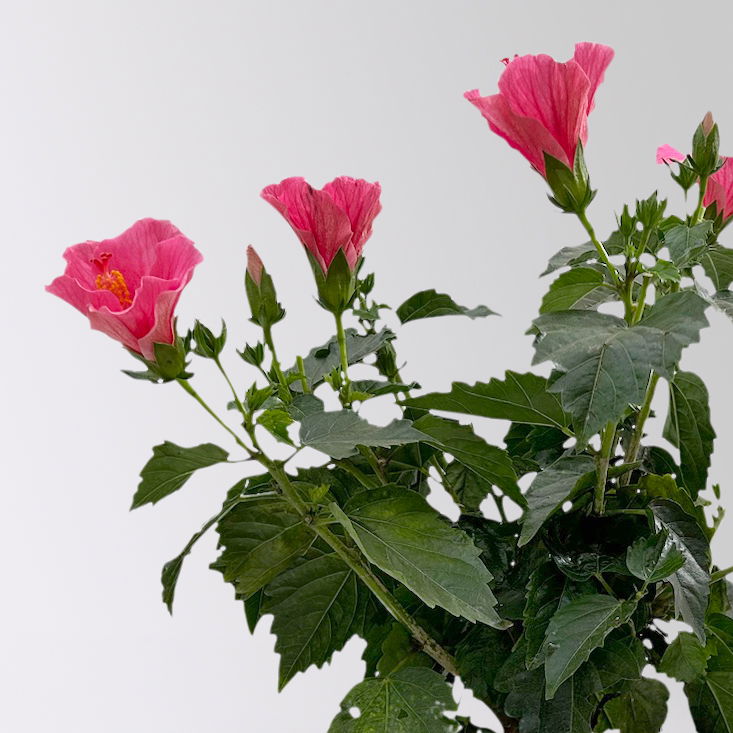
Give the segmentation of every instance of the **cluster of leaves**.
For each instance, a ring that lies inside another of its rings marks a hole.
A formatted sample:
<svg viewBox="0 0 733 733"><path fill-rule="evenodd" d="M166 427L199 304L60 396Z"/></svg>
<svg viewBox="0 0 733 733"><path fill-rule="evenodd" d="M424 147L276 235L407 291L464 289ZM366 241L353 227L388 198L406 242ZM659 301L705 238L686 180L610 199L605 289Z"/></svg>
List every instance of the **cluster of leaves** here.
<svg viewBox="0 0 733 733"><path fill-rule="evenodd" d="M334 337L285 370L274 359L266 369L266 344L247 345L240 356L259 369L267 384L252 386L232 403L253 443L249 457L262 463L266 472L244 478L229 490L221 508L162 570L163 598L170 609L182 564L197 540L212 526L218 531L220 554L213 564L243 603L250 630L270 614L280 660L279 688L310 666L322 666L355 635L365 640L366 677L345 698L330 733L479 731L470 721L456 717L451 685L456 676L495 712L507 733L588 733L618 728L623 733L658 733L666 715L667 688L643 673L648 664L684 683L699 733L733 731L733 627L729 582L711 565L710 544L720 516L710 525L704 512L713 439L706 386L697 375L678 369L683 349L698 340L709 303L732 315L733 251L717 243L720 224L705 218L699 224L669 216L655 195L620 216L619 227L604 244L609 255L624 261L624 276L615 283L594 242L564 249L551 258L544 275L563 270L550 286L532 328L536 362L552 362L551 376L512 372L479 384L454 383L448 393L410 394L418 386L401 380L392 330L378 325L384 305L369 301L374 277L360 279L351 311L360 329L346 329L343 345ZM156 502L181 488L194 471L229 459L227 451L209 443L185 449L167 442L157 447L145 468L132 507ZM429 289L413 296L395 310L401 324L437 316L487 317L490 309L461 307L448 296ZM262 455L254 435L261 428L293 448L312 447L328 457L320 467L293 470ZM651 396L660 378L668 384L669 400L664 437L679 453L679 461L661 446L640 445ZM226 340L199 324L183 341L186 351L217 362ZM353 406L375 398L395 399L403 415L384 427L368 423ZM469 424L434 413L507 421L504 446L489 445ZM461 512L452 522L429 505L430 480L442 484ZM682 619L691 629L669 643L655 621ZM355 363L372 366L374 378L348 382L345 368ZM341 395L342 409L329 411L315 392L332 388ZM598 311L599 305L616 300L626 305L624 318ZM701 270L714 282L712 296L694 278ZM487 517L486 501L495 503L501 522ZM515 504L520 520L506 520L506 504ZM520 490L519 478L536 473L526 491Z"/></svg>

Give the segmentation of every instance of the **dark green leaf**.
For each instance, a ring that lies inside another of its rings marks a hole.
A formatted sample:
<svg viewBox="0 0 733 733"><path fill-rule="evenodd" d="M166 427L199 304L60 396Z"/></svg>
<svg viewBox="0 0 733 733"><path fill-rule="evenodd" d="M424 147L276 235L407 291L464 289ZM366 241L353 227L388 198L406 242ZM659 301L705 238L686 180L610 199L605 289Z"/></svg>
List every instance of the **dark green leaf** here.
<svg viewBox="0 0 733 733"><path fill-rule="evenodd" d="M342 510L335 504L331 506L333 512L370 561L406 586L431 608L438 605L455 615L474 621L478 620L501 629L506 626L494 609L496 601L488 585L492 577L479 558L480 551L465 532L452 527L416 492L392 486L364 491L352 497Z"/></svg>
<svg viewBox="0 0 733 733"><path fill-rule="evenodd" d="M341 649L352 635L360 632L363 626L368 591L355 574L334 552L303 560L271 581L265 591L267 597L263 613L273 613L272 633L277 637L275 648L280 655L279 690L298 672L304 671L311 665L321 666L330 659L333 652Z"/></svg>
<svg viewBox="0 0 733 733"><path fill-rule="evenodd" d="M576 672L582 664L588 660L592 651L602 645L610 632L628 621L636 606L634 601L622 601L607 595L586 595L572 601L558 610L551 619L547 629L545 647L545 663L546 695L548 699L552 699L560 686Z"/></svg>
<svg viewBox="0 0 733 733"><path fill-rule="evenodd" d="M473 318L495 315L495 313L485 306L480 305L472 309L456 304L448 295L437 292L431 289L419 292L412 296L396 309L396 313L403 324L415 320L440 316L453 315L464 315Z"/></svg>
<svg viewBox="0 0 733 733"><path fill-rule="evenodd" d="M294 563L296 559L304 554L313 543L315 535L298 514L279 497L269 497L245 502L238 505L220 521L217 529L220 536L220 545L224 548L219 558L212 564L212 568L221 572L225 581L233 583L238 597L246 598L257 591Z"/></svg>
<svg viewBox="0 0 733 733"><path fill-rule="evenodd" d="M321 451L335 458L346 458L357 453L357 445L386 447L415 442L425 438L408 420L395 420L385 426L376 426L369 423L351 410L342 410L333 412L321 412L308 414L301 420L300 437L301 444Z"/></svg>
<svg viewBox="0 0 733 733"><path fill-rule="evenodd" d="M626 565L632 574L644 581L652 583L662 580L678 570L685 564L685 558L673 543L669 543L666 531L659 534L640 538L629 547L626 557Z"/></svg>
<svg viewBox="0 0 733 733"><path fill-rule="evenodd" d="M510 498L522 507L526 503L516 482L516 475L511 459L505 451L487 443L473 432L472 427L432 415L425 415L414 423L415 428L424 434L423 440L438 449L448 453L482 479L499 488Z"/></svg>
<svg viewBox="0 0 733 733"><path fill-rule="evenodd" d="M701 256L705 253L707 246L707 239L712 227L712 222L707 220L693 226L679 225L665 232L664 240L673 262L680 268L689 266L700 261Z"/></svg>
<svg viewBox="0 0 733 733"><path fill-rule="evenodd" d="M668 415L664 430L664 437L680 450L681 461L679 478L682 484L694 495L705 489L713 444L716 435L711 423L707 389L701 379L693 373L679 371L670 384L670 403Z"/></svg>
<svg viewBox="0 0 733 733"><path fill-rule="evenodd" d="M399 668L408 666L419 667L433 667L433 660L425 654L417 650L413 638L403 625L397 623L393 623L381 646L382 654L377 664L377 669L379 676L385 676L395 671Z"/></svg>
<svg viewBox="0 0 733 733"><path fill-rule="evenodd" d="M541 277L549 274L563 267L580 264L596 257L597 253L595 245L590 241L578 245L564 247L551 257L545 270L541 273Z"/></svg>
<svg viewBox="0 0 733 733"><path fill-rule="evenodd" d="M561 429L566 428L570 423L570 417L563 409L558 397L548 391L546 378L529 373L521 374L507 370L504 381L494 378L487 383L477 383L473 385L462 383L453 383L450 393L433 393L406 400L404 404L421 409L442 410L536 425L544 425Z"/></svg>
<svg viewBox="0 0 733 733"><path fill-rule="evenodd" d="M595 650L591 655L589 662L588 673L594 672L602 689L610 689L622 681L638 679L647 663L644 647L641 640L636 636L621 633L619 629L611 633L602 647ZM584 667L579 674L583 675Z"/></svg>
<svg viewBox="0 0 733 733"><path fill-rule="evenodd" d="M495 695L493 688L495 676L511 651L511 640L507 633L479 624L468 631L457 646L455 656L459 673L463 682L479 699L488 700Z"/></svg>
<svg viewBox="0 0 733 733"><path fill-rule="evenodd" d="M589 474L595 473L595 461L589 456L580 455L564 457L559 459L537 475L527 491L526 497L528 508L524 516L521 535L519 541L520 546L527 544L539 530L546 519L561 507L564 502L572 498L575 494L587 481Z"/></svg>
<svg viewBox="0 0 733 733"><path fill-rule="evenodd" d="M704 675L712 649L702 645L694 634L686 632L680 632L666 650L658 667L659 671L681 682L692 682L697 678ZM709 645L714 647L714 642Z"/></svg>
<svg viewBox="0 0 733 733"><path fill-rule="evenodd" d="M576 267L560 275L552 284L548 292L544 297L540 309L540 313L576 309L593 309L602 303L614 298L616 294L612 287L605 286L603 275L600 271L590 267Z"/></svg>
<svg viewBox="0 0 733 733"><path fill-rule="evenodd" d="M701 642L705 642L704 620L709 596L710 570L710 548L705 534L695 518L685 513L679 505L666 499L655 499L650 504L657 528L666 530L669 535L667 542L675 544L677 548L685 557L685 564L668 579L674 590L676 610L683 620L691 626Z"/></svg>
<svg viewBox="0 0 733 733"><path fill-rule="evenodd" d="M245 615L248 627L251 633L254 633L257 623L264 613L262 606L264 601L264 589L260 589L254 594L244 600L244 605Z"/></svg>
<svg viewBox="0 0 733 733"><path fill-rule="evenodd" d="M446 481L453 495L457 496L464 513L480 513L480 505L487 496L490 490L491 484L458 461L453 460L446 469Z"/></svg>
<svg viewBox="0 0 733 733"><path fill-rule="evenodd" d="M606 704L604 711L612 725L623 733L659 733L667 715L667 701L670 693L664 684L656 680L644 678L631 682L629 687L619 696L612 699Z"/></svg>
<svg viewBox="0 0 733 733"><path fill-rule="evenodd" d="M155 503L181 488L197 469L224 462L228 459L228 453L214 444L208 443L189 448L184 448L167 441L153 448L153 456L141 471L141 481L133 498L132 509L137 508L147 503Z"/></svg>
<svg viewBox="0 0 733 733"><path fill-rule="evenodd" d="M716 244L709 247L703 256L701 262L706 274L712 281L716 290L727 290L733 281L733 250Z"/></svg>
<svg viewBox="0 0 733 733"><path fill-rule="evenodd" d="M688 698L693 719L696 725L698 733L731 733L733 729L733 620L723 615L714 615L709 620L708 631L713 647L713 655L708 659L707 669L704 675L685 685L685 692Z"/></svg>
<svg viewBox="0 0 733 733"><path fill-rule="evenodd" d="M352 394L357 394L375 397L390 394L395 394L419 388L418 383L403 384L384 381L370 380L355 380L351 382Z"/></svg>
<svg viewBox="0 0 733 733"><path fill-rule="evenodd" d="M565 451L564 445L567 440L567 435L558 429L544 426L536 426L518 423L512 423L504 439L508 453L512 459L517 473L522 475L532 472L537 472L546 468L562 456Z"/></svg>
<svg viewBox="0 0 733 733"><path fill-rule="evenodd" d="M367 679L355 686L342 701L341 710L330 726L329 733L433 733L458 733L459 729L455 721L446 718L444 714L456 710L450 686L441 675L429 669L414 667L406 667L392 675ZM351 715L358 710L358 716Z"/></svg>

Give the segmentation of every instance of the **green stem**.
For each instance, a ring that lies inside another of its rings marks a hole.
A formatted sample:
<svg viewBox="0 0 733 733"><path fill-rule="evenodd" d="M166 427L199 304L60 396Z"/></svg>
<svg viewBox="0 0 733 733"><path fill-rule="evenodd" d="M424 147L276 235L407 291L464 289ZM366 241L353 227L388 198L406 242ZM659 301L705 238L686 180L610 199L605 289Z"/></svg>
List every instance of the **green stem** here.
<svg viewBox="0 0 733 733"><path fill-rule="evenodd" d="M280 363L278 359L271 331L271 326L268 324L263 326L263 333L265 342L271 354L272 366L279 382L287 391L288 388L288 384L282 371Z"/></svg>
<svg viewBox="0 0 733 733"><path fill-rule="evenodd" d="M733 572L733 566L714 572L711 576L711 583L717 582Z"/></svg>
<svg viewBox="0 0 733 733"><path fill-rule="evenodd" d="M624 463L632 463L636 461L640 450L644 427L645 423L649 416L657 384L661 376L656 373L652 373L647 389L644 401L637 416L635 428L624 458ZM621 477L620 485L628 485L630 478L630 472Z"/></svg>
<svg viewBox="0 0 733 733"><path fill-rule="evenodd" d="M299 375L299 379L301 383L304 394L310 394L312 390L311 390L307 380L304 363L302 356L298 355L297 358L297 364Z"/></svg>
<svg viewBox="0 0 733 733"><path fill-rule="evenodd" d="M334 460L334 464L356 478L366 489L373 489L380 485L380 481L376 481L371 477L366 474L347 460Z"/></svg>
<svg viewBox="0 0 733 733"><path fill-rule="evenodd" d="M451 497L458 507L462 514L464 510L464 506L454 488L452 484L448 481L447 474L444 468L441 464L436 455L432 455L430 459L431 463L436 470L440 478L442 485Z"/></svg>
<svg viewBox="0 0 733 733"><path fill-rule="evenodd" d="M492 485L489 489L491 495L495 502L501 519L504 524L508 524L508 519L504 509L503 502L503 497L495 492Z"/></svg>
<svg viewBox="0 0 733 733"><path fill-rule="evenodd" d="M381 485L386 485L389 483L384 473L384 469L372 448L365 446L358 446L358 449L362 456L366 458L373 470Z"/></svg>
<svg viewBox="0 0 733 733"><path fill-rule="evenodd" d="M708 176L701 176L699 186L699 192L698 203L691 219L690 225L694 226L702 221L704 210L704 204L703 204L708 182Z"/></svg>
<svg viewBox="0 0 733 733"><path fill-rule="evenodd" d="M601 434L601 448L599 454L596 459L597 463L597 479L594 500L594 511L599 515L603 515L605 508L605 491L608 472L612 452L615 441L616 429L616 424L611 421L604 429Z"/></svg>
<svg viewBox="0 0 733 733"><path fill-rule="evenodd" d="M577 213L579 219L597 250L600 258L607 267L614 283L618 288L620 285L620 279L617 271L615 267L611 262L603 244L598 239L592 226L587 217L585 209Z"/></svg>
<svg viewBox="0 0 733 733"><path fill-rule="evenodd" d="M640 291L638 301L635 309L629 322L631 326L639 322L643 314L647 292L652 280L652 277L644 277Z"/></svg>
<svg viewBox="0 0 733 733"><path fill-rule="evenodd" d="M247 452L253 458L255 454L241 439L209 406L198 393L190 384L188 380L178 378L176 381L180 384L182 388L198 402L211 417L233 437L237 444Z"/></svg>
<svg viewBox="0 0 733 733"><path fill-rule="evenodd" d="M458 674L455 661L451 655L444 649L417 623L388 590L362 559L349 548L326 526L310 523L312 528L354 572L378 599L391 615L409 631L422 650L443 667L446 672L454 675ZM297 511L305 518L309 517L308 507L298 494L284 470L277 464L260 455L258 459L274 478L284 495Z"/></svg>
<svg viewBox="0 0 733 733"><path fill-rule="evenodd" d="M615 596L614 591L603 577L601 573L595 573L594 575L595 577L607 593L612 596Z"/></svg>
<svg viewBox="0 0 733 733"><path fill-rule="evenodd" d="M345 334L342 320L343 314L340 312L334 314L337 331L337 338L339 349L341 368L343 375L343 385L341 397L345 407L350 406L350 398L351 384L348 373L348 367L349 365Z"/></svg>
<svg viewBox="0 0 733 733"><path fill-rule="evenodd" d="M218 357L215 360L216 365L227 383L233 396L235 404L238 410L246 420L247 416L247 413L242 402L238 396L237 392L226 371L220 361Z"/></svg>

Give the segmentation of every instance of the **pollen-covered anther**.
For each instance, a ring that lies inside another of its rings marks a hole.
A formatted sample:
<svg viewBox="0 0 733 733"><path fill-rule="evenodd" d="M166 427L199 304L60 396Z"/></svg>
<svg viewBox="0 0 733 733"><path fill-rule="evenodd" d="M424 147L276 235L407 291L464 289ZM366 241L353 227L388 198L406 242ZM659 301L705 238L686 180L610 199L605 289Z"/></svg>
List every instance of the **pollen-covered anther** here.
<svg viewBox="0 0 733 733"><path fill-rule="evenodd" d="M106 253L101 253L98 258L94 258L92 262L100 271L95 280L96 288L102 290L107 290L117 297L123 308L129 307L132 303L132 299L124 277L118 269L108 270L108 264L112 254Z"/></svg>

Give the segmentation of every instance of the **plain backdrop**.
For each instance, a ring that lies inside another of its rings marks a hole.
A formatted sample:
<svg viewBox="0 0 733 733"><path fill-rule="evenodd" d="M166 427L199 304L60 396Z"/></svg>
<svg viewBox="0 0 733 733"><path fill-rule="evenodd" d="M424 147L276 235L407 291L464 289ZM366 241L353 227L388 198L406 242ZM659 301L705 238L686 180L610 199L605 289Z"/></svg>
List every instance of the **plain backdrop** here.
<svg viewBox="0 0 733 733"><path fill-rule="evenodd" d="M215 467L197 475L183 490L155 507L128 512L132 494L152 446L166 439L185 445L213 440L230 449L227 438L178 388L134 382L119 372L134 365L118 344L93 331L75 310L42 291L62 269L61 251L74 242L115 236L141 216L169 218L196 242L206 257L181 301L180 322L228 320L231 346L227 360L240 385L253 377L232 351L258 336L247 317L242 285L245 244L257 245L290 316L275 330L284 363L327 339L333 330L328 316L316 306L308 264L292 232L258 194L264 185L301 174L318 186L341 173L382 182L384 207L366 251L379 299L395 305L417 290L434 286L470 306L485 302L503 317L422 321L400 330L404 376L432 390L530 367L531 341L524 333L549 282L536 279L547 258L560 247L585 241L579 224L547 203L545 184L461 96L470 87L493 93L505 55L543 52L568 59L577 40L610 43L617 51L591 116L587 160L598 195L590 214L600 234L608 234L623 203L659 189L678 213L687 205L653 155L661 142L687 150L694 128L709 108L720 123L724 153L733 151L730 45L724 31L733 21L729 2L543 2L343 0L53 2L0 2L0 208L2 215L3 458L0 632L0 729L13 733L90 733L323 732L362 670L362 642L354 640L324 668L298 675L279 696L269 618L250 636L232 590L207 566L215 557L215 535L201 542L184 567L172 619L160 601L159 569L218 507L227 488L241 475L242 466ZM684 367L701 373L709 386L718 437L711 478L723 483L723 504L729 506L733 424L729 407L733 325L713 312L701 343L685 352ZM666 733L689 733L693 728L680 686L673 683ZM207 365L197 365L197 385L216 405L227 395ZM729 524L725 523L713 546L720 567L733 563ZM465 692L460 709L475 712L475 722L490 725L493 718ZM476 422L481 433L498 442L507 425ZM375 421L392 417L387 398L368 411Z"/></svg>

